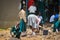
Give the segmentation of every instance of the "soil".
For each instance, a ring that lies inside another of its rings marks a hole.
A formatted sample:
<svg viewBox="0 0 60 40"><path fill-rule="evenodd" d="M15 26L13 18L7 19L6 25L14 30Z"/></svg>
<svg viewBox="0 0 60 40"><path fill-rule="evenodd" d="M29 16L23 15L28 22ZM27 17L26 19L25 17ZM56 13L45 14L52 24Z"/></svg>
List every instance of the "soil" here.
<svg viewBox="0 0 60 40"><path fill-rule="evenodd" d="M20 39L15 38L11 37L10 32L11 28L9 28L5 30L0 30L0 40L60 40L60 32L58 33L54 32L56 33L53 33L51 27L44 27L44 31L45 29L48 30L49 30L48 35L43 35L43 31L41 29L40 31L37 35L33 36L29 36L30 33L31 35L31 29L27 29L27 36L23 37L20 37Z"/></svg>

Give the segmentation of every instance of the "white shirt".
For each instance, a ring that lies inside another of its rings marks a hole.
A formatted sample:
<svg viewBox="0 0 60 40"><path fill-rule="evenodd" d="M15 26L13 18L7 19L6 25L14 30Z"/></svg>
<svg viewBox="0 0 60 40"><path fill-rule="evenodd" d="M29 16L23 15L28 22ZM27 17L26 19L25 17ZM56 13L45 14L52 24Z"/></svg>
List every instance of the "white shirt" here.
<svg viewBox="0 0 60 40"><path fill-rule="evenodd" d="M28 25L30 25L34 28L38 28L39 27L40 19L38 18L39 17L33 14L30 14L28 17Z"/></svg>
<svg viewBox="0 0 60 40"><path fill-rule="evenodd" d="M38 9L34 6L30 6L28 10L29 10L29 13L36 13L34 12Z"/></svg>
<svg viewBox="0 0 60 40"><path fill-rule="evenodd" d="M55 15L52 15L50 18L50 22L53 22L54 20Z"/></svg>

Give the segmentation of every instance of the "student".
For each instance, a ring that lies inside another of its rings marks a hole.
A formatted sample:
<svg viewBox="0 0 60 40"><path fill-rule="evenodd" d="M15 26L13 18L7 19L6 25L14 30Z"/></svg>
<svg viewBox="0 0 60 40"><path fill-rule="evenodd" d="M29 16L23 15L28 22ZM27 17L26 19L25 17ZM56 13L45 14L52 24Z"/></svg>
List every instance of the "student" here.
<svg viewBox="0 0 60 40"><path fill-rule="evenodd" d="M28 25L31 27L32 31L32 35L36 36L34 35L36 35L35 30L39 28L39 25L40 19L38 18L39 17L34 14L30 14L28 17Z"/></svg>
<svg viewBox="0 0 60 40"><path fill-rule="evenodd" d="M60 26L60 20L58 20L59 16L59 14L55 14L54 20L55 18L54 25L53 29L55 29L52 31L57 32L60 30L59 24Z"/></svg>
<svg viewBox="0 0 60 40"><path fill-rule="evenodd" d="M25 36L26 34L26 16L25 7L19 12L18 16L19 14L19 20L20 18L19 24L20 30L19 31L21 32L21 36Z"/></svg>

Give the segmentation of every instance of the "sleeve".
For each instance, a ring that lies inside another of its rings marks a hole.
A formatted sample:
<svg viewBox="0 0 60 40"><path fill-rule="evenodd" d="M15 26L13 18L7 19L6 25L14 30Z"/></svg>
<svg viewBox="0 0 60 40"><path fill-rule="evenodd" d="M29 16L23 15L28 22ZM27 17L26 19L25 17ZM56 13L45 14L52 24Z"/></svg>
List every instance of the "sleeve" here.
<svg viewBox="0 0 60 40"><path fill-rule="evenodd" d="M38 25L40 23L41 19L37 17L36 17Z"/></svg>

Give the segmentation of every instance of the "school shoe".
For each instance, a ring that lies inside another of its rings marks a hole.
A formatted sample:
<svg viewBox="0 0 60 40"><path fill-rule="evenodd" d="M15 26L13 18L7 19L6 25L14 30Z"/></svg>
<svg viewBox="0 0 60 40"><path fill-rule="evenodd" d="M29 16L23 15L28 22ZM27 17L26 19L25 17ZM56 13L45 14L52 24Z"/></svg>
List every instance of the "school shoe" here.
<svg viewBox="0 0 60 40"><path fill-rule="evenodd" d="M57 34L58 33L58 29L56 29Z"/></svg>

